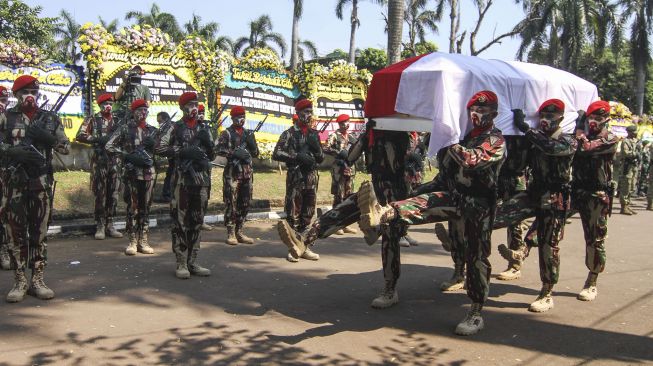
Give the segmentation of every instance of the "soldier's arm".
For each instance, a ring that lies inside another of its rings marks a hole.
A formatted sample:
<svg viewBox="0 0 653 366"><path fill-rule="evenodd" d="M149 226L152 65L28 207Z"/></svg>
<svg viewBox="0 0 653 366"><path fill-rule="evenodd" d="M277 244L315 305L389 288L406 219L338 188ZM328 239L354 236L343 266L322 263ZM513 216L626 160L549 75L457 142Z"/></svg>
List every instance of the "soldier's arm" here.
<svg viewBox="0 0 653 366"><path fill-rule="evenodd" d="M313 154L317 163L319 164L323 162L324 160L324 151L319 139L319 135L316 130L314 136L316 143L317 151L313 151Z"/></svg>
<svg viewBox="0 0 653 366"><path fill-rule="evenodd" d="M566 156L573 155L577 148L577 140L570 135L562 135L557 139L551 138L545 135L541 130L529 129L525 134L526 139L536 148L544 153L544 154L552 156Z"/></svg>
<svg viewBox="0 0 653 366"><path fill-rule="evenodd" d="M324 153L328 155L335 156L339 153L339 150L337 144L337 139L336 132L330 134L326 145L324 149Z"/></svg>
<svg viewBox="0 0 653 366"><path fill-rule="evenodd" d="M617 151L618 143L618 138L612 134L608 134L607 136L598 138L597 139L589 140L586 138L580 138L579 144L578 153L582 155L594 155L609 154L613 154Z"/></svg>
<svg viewBox="0 0 653 366"><path fill-rule="evenodd" d="M481 169L502 159L503 159L505 151L505 141L503 137L499 135L489 135L479 146L472 148L466 148L458 144L452 145L448 150L448 156L459 165L467 169Z"/></svg>
<svg viewBox="0 0 653 366"><path fill-rule="evenodd" d="M637 150L636 143L633 141L628 139L624 141L622 151L623 157L627 159L635 159L637 156Z"/></svg>
<svg viewBox="0 0 653 366"><path fill-rule="evenodd" d="M176 129L176 124L172 123L169 127L159 131L159 132L155 146L155 153L169 158L174 158L178 153L181 147L175 145L173 136Z"/></svg>
<svg viewBox="0 0 653 366"><path fill-rule="evenodd" d="M272 159L276 161L284 162L286 163L294 161L296 157L296 153L290 151L290 133L288 129L281 134L273 152Z"/></svg>
<svg viewBox="0 0 653 366"><path fill-rule="evenodd" d="M68 138L65 134L65 131L62 123L58 116L55 115L54 119L55 127L54 135L55 135L57 142L53 149L57 152L63 155L68 155L70 151L70 142Z"/></svg>
<svg viewBox="0 0 653 366"><path fill-rule="evenodd" d="M216 146L216 154L226 158L230 158L233 151L230 145L231 144L231 140L230 136L229 131L225 129L221 133L217 141Z"/></svg>
<svg viewBox="0 0 653 366"><path fill-rule="evenodd" d="M254 148L250 147L252 146L247 145L247 148L253 158L258 158L260 152L259 151L258 145L256 140L254 132L252 130L251 135L251 137L249 138L253 139L254 143Z"/></svg>
<svg viewBox="0 0 653 366"><path fill-rule="evenodd" d="M362 155L365 150L366 146L368 140L367 133L362 133L356 140L349 149L348 157L347 159L349 164L352 164L358 160Z"/></svg>
<svg viewBox="0 0 653 366"><path fill-rule="evenodd" d="M119 154L123 153L122 144L126 130L126 126L122 126L115 130L111 135L105 147L106 151L113 154Z"/></svg>
<svg viewBox="0 0 653 366"><path fill-rule="evenodd" d="M76 135L76 141L90 144L96 141L94 134L93 136L94 119L91 115L90 117L85 118Z"/></svg>
<svg viewBox="0 0 653 366"><path fill-rule="evenodd" d="M6 115L4 114L0 114L0 155L4 155L5 152L12 146L9 141L5 141L6 131Z"/></svg>

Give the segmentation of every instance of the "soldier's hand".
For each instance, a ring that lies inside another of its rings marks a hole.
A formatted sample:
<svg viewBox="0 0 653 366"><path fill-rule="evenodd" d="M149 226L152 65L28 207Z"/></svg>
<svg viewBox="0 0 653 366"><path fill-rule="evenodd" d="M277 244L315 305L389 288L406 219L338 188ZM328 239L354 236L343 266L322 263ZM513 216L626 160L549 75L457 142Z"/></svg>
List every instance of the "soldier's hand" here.
<svg viewBox="0 0 653 366"><path fill-rule="evenodd" d="M140 154L134 153L130 153L125 155L124 160L125 162L133 164L134 166L141 167L146 167L150 164L148 164L148 159Z"/></svg>
<svg viewBox="0 0 653 366"><path fill-rule="evenodd" d="M182 148L179 153L179 157L182 159L199 160L205 159L206 155L199 147L195 146L190 146L188 147Z"/></svg>
<svg viewBox="0 0 653 366"><path fill-rule="evenodd" d="M201 144L208 149L213 149L213 143L209 132L205 127L198 132L197 137Z"/></svg>
<svg viewBox="0 0 653 366"><path fill-rule="evenodd" d="M513 114L513 122L517 129L523 133L527 132L530 128L530 127L525 121L525 115L522 109L514 109L512 110Z"/></svg>
<svg viewBox="0 0 653 366"><path fill-rule="evenodd" d="M26 136L45 148L51 148L55 146L57 142L56 137L49 131L45 129L35 125L28 127L27 131Z"/></svg>
<svg viewBox="0 0 653 366"><path fill-rule="evenodd" d="M143 146L144 146L146 150L151 151L153 150L155 145L155 141L153 137L152 136L148 136L144 138L143 142Z"/></svg>
<svg viewBox="0 0 653 366"><path fill-rule="evenodd" d="M5 151L10 160L17 161L15 162L31 165L40 165L44 162L43 157L36 152L31 149L27 149L21 146L14 146Z"/></svg>
<svg viewBox="0 0 653 366"><path fill-rule="evenodd" d="M296 155L296 158L300 165L304 167L310 167L314 166L316 162L314 157L310 154L301 152Z"/></svg>
<svg viewBox="0 0 653 366"><path fill-rule="evenodd" d="M584 130L585 128L586 116L586 112L583 110L577 110L578 116L576 120L576 129L579 130Z"/></svg>
<svg viewBox="0 0 653 366"><path fill-rule="evenodd" d="M342 149L337 155L336 159L347 161L348 157L348 151L346 149Z"/></svg>
<svg viewBox="0 0 653 366"><path fill-rule="evenodd" d="M247 161L251 159L251 155L248 150L244 148L239 147L234 150L232 156L235 158L242 161Z"/></svg>

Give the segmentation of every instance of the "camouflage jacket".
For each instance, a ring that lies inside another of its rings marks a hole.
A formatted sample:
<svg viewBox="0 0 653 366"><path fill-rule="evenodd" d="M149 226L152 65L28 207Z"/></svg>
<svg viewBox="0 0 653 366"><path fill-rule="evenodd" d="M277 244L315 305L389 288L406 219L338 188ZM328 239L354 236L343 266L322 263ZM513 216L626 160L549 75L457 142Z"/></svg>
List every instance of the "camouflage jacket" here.
<svg viewBox="0 0 653 366"><path fill-rule="evenodd" d="M606 191L610 186L613 179L613 161L618 143L618 137L605 129L601 134L594 136L587 136L588 141L580 140L578 148L573 164L573 177L572 186L574 190L579 189L595 192L598 191Z"/></svg>
<svg viewBox="0 0 653 366"><path fill-rule="evenodd" d="M304 173L315 171L317 167L324 159L324 155L317 131L309 128L305 136L301 129L296 126L292 126L281 134L273 152L272 159L278 161L286 163L289 170L295 170L299 169ZM300 167L299 163L296 158L297 154L301 152L311 154L314 158L316 163L311 167Z"/></svg>
<svg viewBox="0 0 653 366"><path fill-rule="evenodd" d="M501 167L499 174L499 197L505 199L512 195L517 191L524 191L526 188L526 172L529 159L530 143L527 138L523 136L514 135L512 136L504 136L506 144L506 158Z"/></svg>
<svg viewBox="0 0 653 366"><path fill-rule="evenodd" d="M530 157L529 161L533 179L529 186L529 191L534 196L540 196L549 192L561 192L569 189L569 184L572 178L572 173L571 171L573 158L578 146L576 138L571 134L564 134L559 130L550 136L539 130L531 129L525 133L527 139L531 144Z"/></svg>
<svg viewBox="0 0 653 366"><path fill-rule="evenodd" d="M344 150L348 152L350 148L356 141L354 137L348 131L344 134L337 130L329 135L326 146L324 148L324 153L336 157L332 171L336 172L344 176L351 176L355 175L354 164L349 162L348 159L344 160L337 158L340 151Z"/></svg>
<svg viewBox="0 0 653 366"><path fill-rule="evenodd" d="M229 176L235 179L247 179L251 177L253 172L251 161L248 164L232 157L234 150L242 145L247 149L251 156L254 158L258 157L259 153L258 145L254 150L244 142L250 136L254 134L252 130L244 129L242 130L242 134L237 132L233 126L231 126L223 130L218 139L216 146L216 151L217 155L227 158L227 165L224 170L224 176ZM255 135L251 137L255 139Z"/></svg>
<svg viewBox="0 0 653 366"><path fill-rule="evenodd" d="M639 155L638 143L636 138L625 138L622 142L621 147L621 151L620 155L622 162L622 169L621 174L627 174L633 171L638 167Z"/></svg>
<svg viewBox="0 0 653 366"><path fill-rule="evenodd" d="M76 136L76 141L93 145L93 153L91 157L91 164L92 168L98 166L104 166L116 167L121 164L121 160L119 154L109 154L106 150L106 146L97 146L97 141L100 137L109 136L117 129L119 125L117 120L112 118L108 120L103 117L99 112L93 116L85 119L79 129Z"/></svg>
<svg viewBox="0 0 653 366"><path fill-rule="evenodd" d="M143 145L145 138L149 137L156 138L157 130L154 126L147 125L143 128L131 122L124 125L120 125L116 131L114 131L106 145L106 151L112 154L120 155L124 154L137 153L146 154L153 160L154 151L147 151ZM156 173L154 165L147 167L138 167L134 166L130 163L125 163L123 173L124 177L140 180L152 180Z"/></svg>

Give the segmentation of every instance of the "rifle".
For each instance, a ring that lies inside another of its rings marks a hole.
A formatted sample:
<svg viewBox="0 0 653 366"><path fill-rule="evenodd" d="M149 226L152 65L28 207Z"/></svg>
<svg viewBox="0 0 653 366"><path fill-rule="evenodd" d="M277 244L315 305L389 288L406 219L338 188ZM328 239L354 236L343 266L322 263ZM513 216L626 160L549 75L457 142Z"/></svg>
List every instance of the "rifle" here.
<svg viewBox="0 0 653 366"><path fill-rule="evenodd" d="M320 134L324 133L329 125L335 120L336 116L336 114L334 114L329 120L325 121L324 122L322 126L318 131Z"/></svg>
<svg viewBox="0 0 653 366"><path fill-rule="evenodd" d="M229 100L224 104L222 106L216 115L211 118L210 123L210 125L215 125L216 123L221 117L226 108L230 105L230 100ZM220 123L216 125L215 130L218 130L222 124L223 124L226 119L225 117Z"/></svg>
<svg viewBox="0 0 653 366"><path fill-rule="evenodd" d="M253 134L260 131L260 130L266 121L269 115L266 115L264 119L257 124L256 128L250 133ZM245 140L241 142L237 149L242 149L246 148L247 144L247 138L249 138L249 134ZM240 169L242 168L240 160L236 159L234 159L233 161L232 159L232 164L236 166ZM249 159L246 163L247 165L251 164L251 159Z"/></svg>

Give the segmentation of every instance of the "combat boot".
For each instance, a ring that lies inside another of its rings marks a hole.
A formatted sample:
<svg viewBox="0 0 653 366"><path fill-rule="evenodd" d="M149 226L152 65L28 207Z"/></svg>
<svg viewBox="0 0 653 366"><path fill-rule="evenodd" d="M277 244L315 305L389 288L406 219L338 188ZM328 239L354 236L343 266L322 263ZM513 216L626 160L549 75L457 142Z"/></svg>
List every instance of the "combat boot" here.
<svg viewBox="0 0 653 366"><path fill-rule="evenodd" d="M464 319L458 324L455 330L455 334L460 335L466 336L475 334L484 328L484 322L481 315L482 304L478 303L473 303L468 313Z"/></svg>
<svg viewBox="0 0 653 366"><path fill-rule="evenodd" d="M378 228L382 222L383 216L390 212L394 208L387 206L381 206L378 202L372 184L368 181L362 183L358 195L357 203L361 213L359 224L360 228L365 234L367 236L369 232L378 232Z"/></svg>
<svg viewBox="0 0 653 366"><path fill-rule="evenodd" d="M105 225L103 221L102 220L98 220L96 224L96 232L94 236L96 240L104 240L105 238Z"/></svg>
<svg viewBox="0 0 653 366"><path fill-rule="evenodd" d="M212 231L213 229L213 227L205 223L202 223L201 228L199 228L203 231Z"/></svg>
<svg viewBox="0 0 653 366"><path fill-rule="evenodd" d="M345 233L352 234L356 234L359 232L354 227L348 226L343 229L344 234Z"/></svg>
<svg viewBox="0 0 653 366"><path fill-rule="evenodd" d="M529 311L539 313L545 312L554 308L554 302L552 296L552 292L553 284L543 284L539 295L535 301L531 303L528 309Z"/></svg>
<svg viewBox="0 0 653 366"><path fill-rule="evenodd" d="M449 237L447 229L446 229L442 223L436 223L434 229L436 236L440 241L442 245L444 250L448 252L451 252L452 248L451 238Z"/></svg>
<svg viewBox="0 0 653 366"><path fill-rule="evenodd" d="M3 270L10 270L11 268L11 259L8 250L8 244L6 243L2 243L4 244L0 244L0 268Z"/></svg>
<svg viewBox="0 0 653 366"><path fill-rule="evenodd" d="M398 243L400 247L410 247L411 245L408 240L407 240L405 236L401 236L403 237L400 237Z"/></svg>
<svg viewBox="0 0 653 366"><path fill-rule="evenodd" d="M18 269L14 271L14 285L8 294L6 298L6 302L14 303L19 302L23 300L28 289L28 284L24 269Z"/></svg>
<svg viewBox="0 0 653 366"><path fill-rule="evenodd" d="M465 283L464 266L460 265L455 265L454 272L451 278L447 281L442 282L440 288L442 292L448 292L460 290L464 289Z"/></svg>
<svg viewBox="0 0 653 366"><path fill-rule="evenodd" d="M106 233L109 237L114 238L122 238L123 234L118 231L114 226L113 221L110 219L107 220L106 229Z"/></svg>
<svg viewBox="0 0 653 366"><path fill-rule="evenodd" d="M299 258L294 256L293 253L289 251L286 257L287 261L292 262L290 263L295 263L299 262Z"/></svg>
<svg viewBox="0 0 653 366"><path fill-rule="evenodd" d="M144 228L141 232L141 236L138 241L137 246L137 251L143 254L152 254L154 253L154 249L149 245L148 238L148 234L149 230Z"/></svg>
<svg viewBox="0 0 653 366"><path fill-rule="evenodd" d="M635 215L636 213L631 209L629 205L622 205L620 212L620 214L627 215Z"/></svg>
<svg viewBox="0 0 653 366"><path fill-rule="evenodd" d="M647 205L646 210L651 211L653 211L653 200L647 200ZM652 188L653 190L653 187Z"/></svg>
<svg viewBox="0 0 653 366"><path fill-rule="evenodd" d="M129 256L134 256L137 252L137 238L136 233L132 232L128 233L129 240L129 244L127 248L125 250L125 254Z"/></svg>
<svg viewBox="0 0 653 366"><path fill-rule="evenodd" d="M378 309L382 309L387 308L399 302L398 293L395 288L386 281L386 285L385 285L384 289L379 296L374 299L371 304L371 307Z"/></svg>
<svg viewBox="0 0 653 366"><path fill-rule="evenodd" d="M407 234L404 237L404 239L408 242L410 246L417 246L419 245L418 241L411 237Z"/></svg>
<svg viewBox="0 0 653 366"><path fill-rule="evenodd" d="M47 287L47 286L44 282L44 269L42 265L35 267L32 272L31 285L29 289L29 294L38 298L42 300L48 300L54 298L55 294L54 291Z"/></svg>
<svg viewBox="0 0 653 366"><path fill-rule="evenodd" d="M236 231L235 235L238 243L247 244L254 244L254 240L243 233L242 227L236 227Z"/></svg>
<svg viewBox="0 0 653 366"><path fill-rule="evenodd" d="M502 257L508 261L508 268L502 272L497 275L497 279L505 281L513 280L517 279L521 277L521 272L520 270L524 256L525 251L527 248L525 245L521 248L515 251L511 250L504 244L500 244L498 249Z"/></svg>
<svg viewBox="0 0 653 366"><path fill-rule="evenodd" d="M597 289L596 282L598 275L594 273L590 272L583 288L577 297L580 301L592 301L596 298L598 293Z"/></svg>
<svg viewBox="0 0 653 366"><path fill-rule="evenodd" d="M226 244L231 245L237 245L238 243L238 241L235 234L235 230L233 226L227 226L227 238L225 241Z"/></svg>
<svg viewBox="0 0 653 366"><path fill-rule="evenodd" d="M335 235L344 235L345 233L343 229L341 229L337 230L334 234Z"/></svg>
<svg viewBox="0 0 653 366"><path fill-rule="evenodd" d="M188 263L188 268L189 272L193 275L202 277L206 277L211 275L211 271L208 269L203 267L196 263L197 256L199 250L197 249L193 249L191 255L190 253Z"/></svg>
<svg viewBox="0 0 653 366"><path fill-rule="evenodd" d="M315 261L319 260L320 256L316 253L313 252L310 248L306 248L306 249L302 255L301 254L301 258Z"/></svg>
<svg viewBox="0 0 653 366"><path fill-rule="evenodd" d="M189 279L191 275L189 269L188 271L186 256L184 255L177 255L176 258L176 267L175 276L179 279Z"/></svg>

